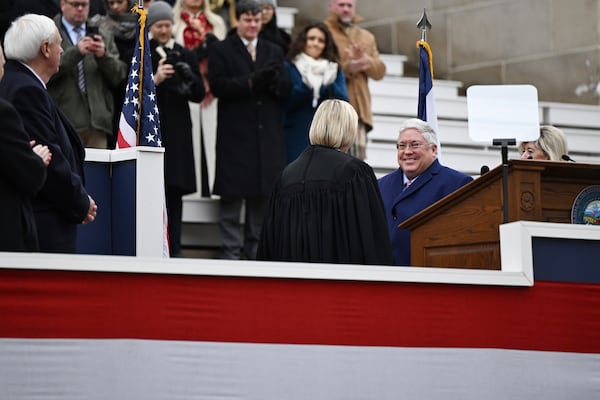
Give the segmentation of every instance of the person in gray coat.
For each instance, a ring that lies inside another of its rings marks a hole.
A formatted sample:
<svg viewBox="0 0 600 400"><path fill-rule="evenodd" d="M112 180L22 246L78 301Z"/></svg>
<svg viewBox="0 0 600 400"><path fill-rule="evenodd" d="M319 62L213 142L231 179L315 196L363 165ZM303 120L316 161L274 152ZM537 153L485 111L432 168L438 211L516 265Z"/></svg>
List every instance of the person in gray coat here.
<svg viewBox="0 0 600 400"><path fill-rule="evenodd" d="M84 147L89 147L106 149L109 137L114 135L113 113L114 107L113 92L127 75L127 64L119 59L119 53L111 31L103 27L98 28L89 23L89 1L76 2L61 0L61 13L54 18L62 39L61 45L64 50L58 73L51 78L48 84L48 91L60 108L74 125L82 140Z"/></svg>

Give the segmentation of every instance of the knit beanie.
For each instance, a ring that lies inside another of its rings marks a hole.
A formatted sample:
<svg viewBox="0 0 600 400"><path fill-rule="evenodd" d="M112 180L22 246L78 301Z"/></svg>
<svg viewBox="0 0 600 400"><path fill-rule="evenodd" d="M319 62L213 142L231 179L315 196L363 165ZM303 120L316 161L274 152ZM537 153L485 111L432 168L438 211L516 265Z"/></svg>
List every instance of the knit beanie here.
<svg viewBox="0 0 600 400"><path fill-rule="evenodd" d="M277 5L276 0L259 0L259 3L262 5L269 5L273 7L275 10L277 7Z"/></svg>
<svg viewBox="0 0 600 400"><path fill-rule="evenodd" d="M163 20L168 20L174 23L174 17L173 10L170 4L163 1L154 1L148 10L147 19L147 26L149 27L158 21Z"/></svg>

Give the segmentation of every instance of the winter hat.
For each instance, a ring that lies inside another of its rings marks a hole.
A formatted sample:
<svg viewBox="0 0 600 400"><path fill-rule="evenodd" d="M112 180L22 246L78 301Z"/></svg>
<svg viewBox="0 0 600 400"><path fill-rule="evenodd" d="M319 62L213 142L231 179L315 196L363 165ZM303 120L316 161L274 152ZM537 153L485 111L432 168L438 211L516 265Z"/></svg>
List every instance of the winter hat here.
<svg viewBox="0 0 600 400"><path fill-rule="evenodd" d="M173 10L170 4L163 1L154 1L148 10L147 19L147 26L149 27L158 21L163 20L170 20L173 24L174 18Z"/></svg>
<svg viewBox="0 0 600 400"><path fill-rule="evenodd" d="M277 7L277 5L276 0L259 0L259 3L262 5L269 5L273 7L275 10Z"/></svg>

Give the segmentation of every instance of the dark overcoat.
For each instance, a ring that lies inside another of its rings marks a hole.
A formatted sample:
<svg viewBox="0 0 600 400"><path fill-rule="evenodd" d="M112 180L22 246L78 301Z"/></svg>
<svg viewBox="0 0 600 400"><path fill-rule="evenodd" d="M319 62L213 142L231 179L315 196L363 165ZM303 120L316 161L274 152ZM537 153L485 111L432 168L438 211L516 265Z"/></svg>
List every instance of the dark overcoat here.
<svg viewBox="0 0 600 400"><path fill-rule="evenodd" d="M383 177L378 181L385 208L389 232L393 248L395 263L399 265L410 265L411 253L410 230L397 228L399 224L473 180L469 175L441 165L438 160L434 160L431 166L416 178L413 183L404 190L403 171L399 169Z"/></svg>
<svg viewBox="0 0 600 400"><path fill-rule="evenodd" d="M29 141L29 137L26 133L18 113L6 100L0 98L0 241L0 251L35 251L39 249L31 200L42 187L46 178L46 168L41 158L32 151Z"/></svg>
<svg viewBox="0 0 600 400"><path fill-rule="evenodd" d="M193 72L192 79L189 83L189 90L184 96L178 88L182 81L182 77L177 73L156 86L157 98L157 103L160 119L162 144L165 149L165 185L177 188L183 194L197 192L192 135L192 122L190 111L189 101L199 102L203 99L205 92L203 82L198 69L198 62L196 56L190 51L175 43L170 51L176 59L187 64ZM154 39L150 41L153 68L155 74L161 57L156 50L159 44ZM199 112L196 107L194 112Z"/></svg>
<svg viewBox="0 0 600 400"><path fill-rule="evenodd" d="M256 51L256 62L252 61L250 54L237 34L233 33L221 42L215 44L209 48L208 67L208 77L212 92L219 100L216 151L216 167L214 193L221 196L244 197L268 196L271 192L274 182L286 164L282 119L282 106L290 91L290 82L283 66L283 53L279 47L265 40L258 40ZM278 78L275 86L258 90L250 84L253 74L269 65L278 65Z"/></svg>
<svg viewBox="0 0 600 400"><path fill-rule="evenodd" d="M89 199L84 184L83 164L85 155L84 148L74 127L58 108L40 80L25 65L13 60L8 60L5 66L5 75L0 84L0 96L13 104L21 117L25 130L37 143L47 145L52 153L52 159L47 169L47 178L45 184L33 201L33 206L37 227L40 250L44 252L76 252L76 242L77 224L81 223L87 215L89 208Z"/></svg>

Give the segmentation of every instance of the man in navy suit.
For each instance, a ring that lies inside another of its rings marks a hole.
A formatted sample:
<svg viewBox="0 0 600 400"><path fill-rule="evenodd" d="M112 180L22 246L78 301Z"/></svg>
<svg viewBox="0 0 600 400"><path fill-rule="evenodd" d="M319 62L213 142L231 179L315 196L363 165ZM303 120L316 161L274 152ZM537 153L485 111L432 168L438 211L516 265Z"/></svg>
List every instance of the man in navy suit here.
<svg viewBox="0 0 600 400"><path fill-rule="evenodd" d="M398 228L399 224L439 200L471 181L472 177L460 172L441 165L437 159L437 135L430 125L419 119L409 119L401 125L397 145L397 156L399 169L379 179L379 186L382 196L388 221L388 227L393 248L394 258L397 265L410 265L410 231Z"/></svg>
<svg viewBox="0 0 600 400"><path fill-rule="evenodd" d="M220 196L219 226L223 240L221 257L226 259L255 258L267 201L276 179L286 164L282 118L282 105L290 92L291 84L283 66L283 52L278 46L258 38L261 25L261 4L251 0L242 0L236 8L237 22L236 28L226 39L209 47L208 66L208 77L212 93L219 99L216 148L216 168L214 193ZM245 204L245 222L243 239L240 224L240 215Z"/></svg>
<svg viewBox="0 0 600 400"><path fill-rule="evenodd" d="M62 50L60 34L54 22L49 17L33 14L27 14L14 21L5 36L5 54L7 61L4 78L0 83L0 96L12 103L23 121L25 130L36 143L48 146L52 154L52 160L47 169L47 178L45 184L33 200L33 209L37 227L40 251L47 252L73 253L76 249L76 240L77 224L91 222L96 218L97 206L84 187L83 164L85 153L78 135L73 126L57 107L46 90L46 84L52 75L58 71Z"/></svg>

